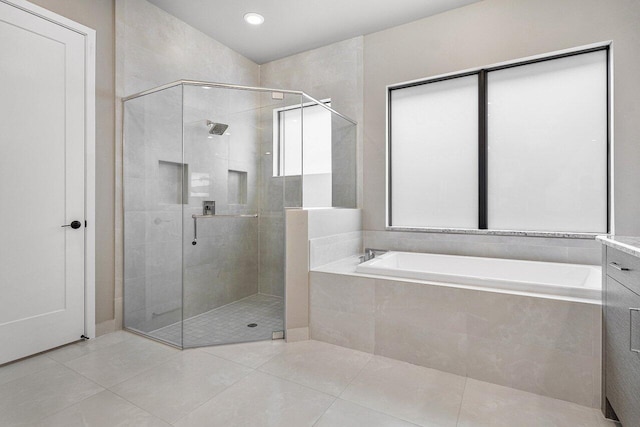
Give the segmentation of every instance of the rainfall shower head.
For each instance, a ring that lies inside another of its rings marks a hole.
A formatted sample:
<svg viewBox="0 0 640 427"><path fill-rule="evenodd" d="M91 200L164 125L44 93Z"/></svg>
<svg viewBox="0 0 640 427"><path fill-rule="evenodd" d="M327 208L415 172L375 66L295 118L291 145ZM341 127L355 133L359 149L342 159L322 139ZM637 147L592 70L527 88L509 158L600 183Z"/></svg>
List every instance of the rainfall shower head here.
<svg viewBox="0 0 640 427"><path fill-rule="evenodd" d="M209 134L212 135L223 135L229 126L227 124L219 123L215 123L209 120L207 120L207 125L209 128Z"/></svg>

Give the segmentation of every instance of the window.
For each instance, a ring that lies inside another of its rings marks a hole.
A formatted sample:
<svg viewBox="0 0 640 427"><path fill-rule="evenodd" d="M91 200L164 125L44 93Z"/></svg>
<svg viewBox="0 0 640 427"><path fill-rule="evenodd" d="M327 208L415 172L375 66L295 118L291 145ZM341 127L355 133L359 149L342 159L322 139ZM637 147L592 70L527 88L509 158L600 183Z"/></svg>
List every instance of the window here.
<svg viewBox="0 0 640 427"><path fill-rule="evenodd" d="M315 103L311 104L299 105L279 109L274 111L274 145L273 166L274 176L294 176L302 174L304 161L304 174L331 174L331 142L332 132L330 111ZM331 100L323 100L324 105L331 106Z"/></svg>
<svg viewBox="0 0 640 427"><path fill-rule="evenodd" d="M388 226L404 228L438 228L590 233L609 232L609 144L608 47L592 49L493 67L457 75L389 87L388 182Z"/></svg>
<svg viewBox="0 0 640 427"><path fill-rule="evenodd" d="M273 175L277 177L303 176L302 184L303 206L308 207L323 207L332 206L332 116L331 111L315 103L308 103L279 109L274 111ZM323 105L331 107L331 100L322 100Z"/></svg>

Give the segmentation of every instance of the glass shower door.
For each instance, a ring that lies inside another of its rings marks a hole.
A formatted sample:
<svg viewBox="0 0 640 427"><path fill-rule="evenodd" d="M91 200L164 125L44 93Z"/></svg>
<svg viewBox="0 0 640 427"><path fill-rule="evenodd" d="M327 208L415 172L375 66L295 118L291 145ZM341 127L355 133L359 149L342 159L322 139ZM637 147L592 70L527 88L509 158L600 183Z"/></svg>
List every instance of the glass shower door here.
<svg viewBox="0 0 640 427"><path fill-rule="evenodd" d="M182 86L176 86L126 101L123 106L124 143L123 147L124 241L124 328L182 348L182 209L185 198L182 150Z"/></svg>
<svg viewBox="0 0 640 427"><path fill-rule="evenodd" d="M284 328L284 179L273 175L271 158L273 133L273 109L284 104L285 100L274 100L257 91L185 85L184 116L184 163L187 199L183 205L183 343L183 347L193 347L282 338Z"/></svg>

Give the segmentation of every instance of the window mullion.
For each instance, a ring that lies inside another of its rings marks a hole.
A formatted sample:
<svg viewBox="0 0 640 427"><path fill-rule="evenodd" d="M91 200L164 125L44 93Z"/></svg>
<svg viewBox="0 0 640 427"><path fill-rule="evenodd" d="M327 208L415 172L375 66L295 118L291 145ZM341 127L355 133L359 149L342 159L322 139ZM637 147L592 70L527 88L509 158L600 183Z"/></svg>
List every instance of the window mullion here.
<svg viewBox="0 0 640 427"><path fill-rule="evenodd" d="M478 195L479 199L478 208L478 229L487 229L488 220L487 218L488 208L487 199L488 179L487 162L488 164L487 141L488 132L487 127L488 118L487 87L487 70L480 70L478 74L478 145Z"/></svg>

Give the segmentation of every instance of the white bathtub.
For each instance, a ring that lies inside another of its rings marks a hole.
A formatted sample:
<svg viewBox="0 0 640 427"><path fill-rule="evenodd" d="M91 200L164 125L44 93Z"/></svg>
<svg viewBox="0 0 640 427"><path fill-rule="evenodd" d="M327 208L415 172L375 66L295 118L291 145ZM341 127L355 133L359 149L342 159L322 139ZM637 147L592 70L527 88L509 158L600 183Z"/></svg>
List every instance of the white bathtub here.
<svg viewBox="0 0 640 427"><path fill-rule="evenodd" d="M357 273L457 284L477 287L547 295L553 295L594 300L601 300L601 268L597 266L528 261L421 253L388 252L369 261L359 264L356 269Z"/></svg>

